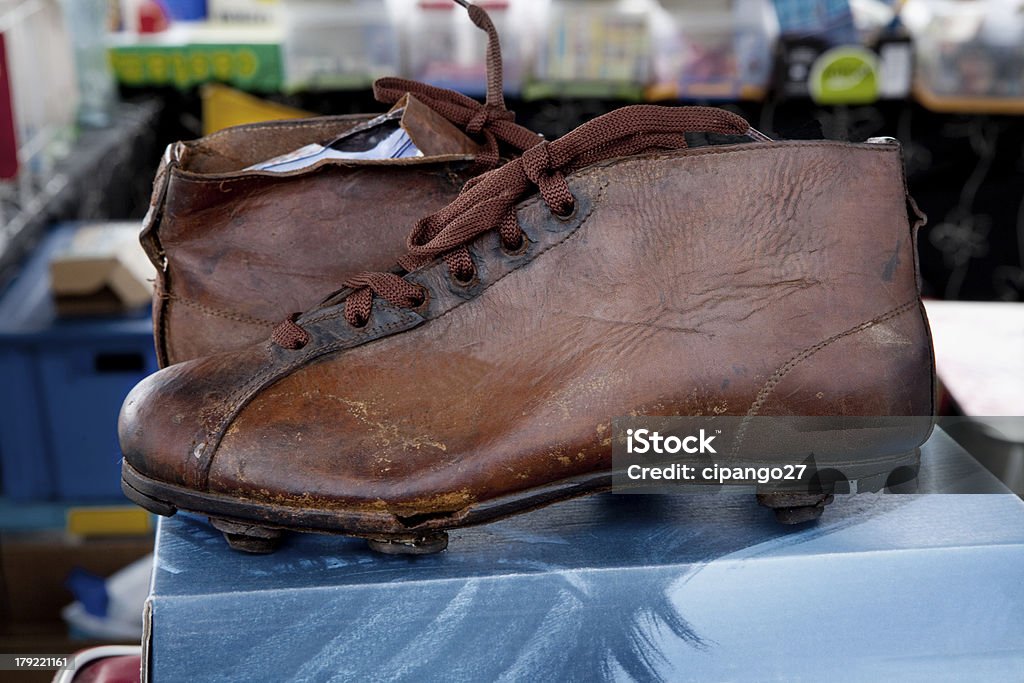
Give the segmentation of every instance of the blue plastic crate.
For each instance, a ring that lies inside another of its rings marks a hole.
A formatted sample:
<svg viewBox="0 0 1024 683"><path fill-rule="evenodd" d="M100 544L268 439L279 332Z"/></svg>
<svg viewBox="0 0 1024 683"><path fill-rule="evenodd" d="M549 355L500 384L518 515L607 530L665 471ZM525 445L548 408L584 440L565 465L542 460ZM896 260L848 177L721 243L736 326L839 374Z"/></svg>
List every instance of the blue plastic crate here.
<svg viewBox="0 0 1024 683"><path fill-rule="evenodd" d="M4 495L15 501L44 500L79 500L120 498L119 471L120 456L115 421L124 396L140 379L157 369L152 339L151 318L148 311L117 317L70 319L57 319L52 301L48 265L52 255L71 240L77 226L59 226L39 245L29 262L0 299L0 476Z"/></svg>

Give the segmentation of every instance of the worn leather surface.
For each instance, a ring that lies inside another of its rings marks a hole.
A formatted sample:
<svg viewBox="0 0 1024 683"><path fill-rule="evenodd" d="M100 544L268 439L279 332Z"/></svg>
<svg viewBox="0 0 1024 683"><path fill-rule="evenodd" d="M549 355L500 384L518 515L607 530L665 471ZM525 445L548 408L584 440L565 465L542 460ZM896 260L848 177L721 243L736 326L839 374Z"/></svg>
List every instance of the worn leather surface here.
<svg viewBox="0 0 1024 683"><path fill-rule="evenodd" d="M346 323L337 304L315 309L298 319L313 341L293 352L268 344L172 367L145 380L125 401L120 424L121 443L127 463L150 478L259 501L408 515L445 512L556 481L611 468L611 419L626 415L932 415L933 363L928 328L919 298L914 232L908 214L898 146L821 142L749 143L644 155L594 165L567 177L580 209L570 221L558 220L536 196L520 204L517 217L530 242L523 254L505 254L492 231L470 245L479 278L467 288L452 282L442 261L435 262L407 276L427 287L430 298L417 310L398 309L377 298L369 325L356 329ZM876 446L886 453L915 447L928 436L924 429Z"/></svg>
<svg viewBox="0 0 1024 683"><path fill-rule="evenodd" d="M141 241L158 269L154 300L154 333L159 360L162 366L246 346L267 338L273 325L291 313L310 308L354 271L388 269L405 250L405 237L418 217L438 209L453 199L470 174L473 151L457 140L458 153L413 159L330 162L284 175L240 170L309 143L330 139L370 117L344 116L240 126L194 141L170 146L159 169ZM433 149L441 149L458 132L446 121L426 120L417 129Z"/></svg>

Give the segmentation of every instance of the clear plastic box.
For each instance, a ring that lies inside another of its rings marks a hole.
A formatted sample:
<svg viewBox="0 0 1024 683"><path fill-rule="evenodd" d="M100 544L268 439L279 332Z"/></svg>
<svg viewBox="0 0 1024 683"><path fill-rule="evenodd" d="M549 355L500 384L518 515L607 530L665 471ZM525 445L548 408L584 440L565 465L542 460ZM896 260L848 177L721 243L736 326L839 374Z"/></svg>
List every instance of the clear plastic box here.
<svg viewBox="0 0 1024 683"><path fill-rule="evenodd" d="M280 21L284 0L207 0L207 7L208 18L212 22L235 25L272 25Z"/></svg>
<svg viewBox="0 0 1024 683"><path fill-rule="evenodd" d="M652 4L644 0L552 0L537 3L537 15L542 16L535 61L532 66L529 90L533 96L573 95L615 95L639 97L650 80L650 24ZM545 3L547 9L542 13L541 8Z"/></svg>
<svg viewBox="0 0 1024 683"><path fill-rule="evenodd" d="M487 35L472 23L465 10L450 0L413 0L408 6L408 12L402 12L404 41L406 52L404 73L410 78L476 96L484 94L486 90L486 69L485 62ZM499 34L503 59L504 89L510 93L517 93L521 89L523 63L521 15L533 4L530 0L476 0L476 4L487 10Z"/></svg>
<svg viewBox="0 0 1024 683"><path fill-rule="evenodd" d="M654 83L647 95L653 99L675 98L690 99L762 99L770 84L773 64L773 51L778 35L778 25L774 8L769 0L661 0L652 26Z"/></svg>
<svg viewBox="0 0 1024 683"><path fill-rule="evenodd" d="M915 96L926 106L934 110L976 113L1024 113L1024 0L980 0L961 2L931 0L927 2L916 2L904 9L904 15L915 34L917 67L915 77Z"/></svg>
<svg viewBox="0 0 1024 683"><path fill-rule="evenodd" d="M378 77L397 74L400 66L399 34L389 3L378 0L286 0L282 6L284 77L285 89L289 91L361 88L367 87Z"/></svg>

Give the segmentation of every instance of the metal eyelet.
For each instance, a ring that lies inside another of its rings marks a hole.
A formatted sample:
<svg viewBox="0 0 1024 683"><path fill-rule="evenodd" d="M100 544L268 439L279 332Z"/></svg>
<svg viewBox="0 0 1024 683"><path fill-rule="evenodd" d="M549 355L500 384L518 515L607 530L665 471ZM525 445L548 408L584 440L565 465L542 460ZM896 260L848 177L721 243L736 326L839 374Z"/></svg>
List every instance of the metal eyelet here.
<svg viewBox="0 0 1024 683"><path fill-rule="evenodd" d="M428 288L424 286L420 286L421 293L418 302L414 301L410 301L411 306L411 310L418 311L426 310L430 300L430 293Z"/></svg>
<svg viewBox="0 0 1024 683"><path fill-rule="evenodd" d="M503 239L499 238L499 243L502 253L509 257L515 257L521 255L526 252L529 246L529 243L524 232L520 231L519 236L519 243L514 246L507 245Z"/></svg>
<svg viewBox="0 0 1024 683"><path fill-rule="evenodd" d="M572 207L569 212L565 214L559 214L553 211L550 213L558 220L564 222L568 222L575 218L578 212L579 203L573 195Z"/></svg>
<svg viewBox="0 0 1024 683"><path fill-rule="evenodd" d="M451 280L457 285L464 288L467 288L473 285L478 281L476 268L474 267L473 271L467 279L461 279L457 274L453 273L450 274Z"/></svg>

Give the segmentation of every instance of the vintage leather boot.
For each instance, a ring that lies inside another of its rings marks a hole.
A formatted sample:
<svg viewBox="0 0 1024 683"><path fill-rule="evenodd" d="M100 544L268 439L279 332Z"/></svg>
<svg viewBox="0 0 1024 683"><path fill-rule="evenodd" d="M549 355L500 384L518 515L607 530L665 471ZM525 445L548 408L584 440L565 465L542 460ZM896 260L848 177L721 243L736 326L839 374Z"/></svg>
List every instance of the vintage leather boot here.
<svg viewBox="0 0 1024 683"><path fill-rule="evenodd" d="M127 398L120 418L124 491L142 506L165 515L181 509L207 514L237 548L268 551L282 528L363 536L384 552L433 552L447 545L446 529L487 521L610 486L612 419L628 415L932 415L933 362L928 327L919 298L915 234L919 221L909 222L900 148L897 143L775 142L752 130L741 117L718 109L637 105L605 115L474 180L453 203L415 225L401 271L360 273L320 306L280 324L266 343L165 369L143 381ZM931 427L917 426L864 442L864 459L915 452ZM784 496L764 501L806 519L828 496ZM698 132L730 143L687 148L686 138Z"/></svg>
<svg viewBox="0 0 1024 683"><path fill-rule="evenodd" d="M454 92L398 78L381 79L373 87L378 100L392 105L411 93L418 108L407 106L406 116L415 115L423 131L422 157L387 160L334 160L285 174L245 169L306 145L330 140L377 115L336 116L255 124L227 129L198 140L171 144L161 162L140 241L159 272L154 293L154 337L161 366L246 346L266 338L276 322L289 313L311 307L349 275L364 269L388 269L403 252L410 224L454 199L466 180L499 164L499 156L513 156L542 140L539 136L513 122L515 116L506 109L502 93L501 56L497 33L484 9L469 5L469 16L489 37L487 52L488 79L486 105Z"/></svg>

